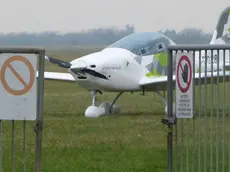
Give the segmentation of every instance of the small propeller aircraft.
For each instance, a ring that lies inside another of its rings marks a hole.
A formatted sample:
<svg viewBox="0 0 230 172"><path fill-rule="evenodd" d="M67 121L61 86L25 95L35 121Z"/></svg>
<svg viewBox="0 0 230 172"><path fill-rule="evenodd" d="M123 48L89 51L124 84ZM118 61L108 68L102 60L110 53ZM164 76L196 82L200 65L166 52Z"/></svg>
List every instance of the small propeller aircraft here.
<svg viewBox="0 0 230 172"><path fill-rule="evenodd" d="M158 94L165 105L165 111L167 114L167 101L159 92L167 90L167 46L176 44L172 40L163 34L152 32L143 32L141 33L135 33L127 36L100 51L78 58L70 62L63 61L53 57L45 56L46 60L59 66L67 69L69 73L47 72L44 75L45 79L68 81L74 81L82 87L92 92L92 105L85 110L85 116L90 117L99 117L100 115L115 114L120 113L120 107L114 103L124 92L141 92L150 91L155 92ZM230 43L230 7L226 7L221 14L218 21L210 44L226 44ZM207 65L207 70L211 71L211 62L213 64L213 69L217 70L217 61L216 63L217 54L213 54L214 60L210 62L211 55L202 53L201 69L199 66L199 55L196 51L195 60L195 70L204 73L204 59L206 58L209 62ZM112 103L108 102L104 102L98 105L96 101L97 92L102 94L102 92L117 92L118 94ZM219 64L223 63L223 59L221 58L221 54L219 54ZM223 65L219 65L219 71L223 70ZM229 64L229 59L226 59L225 64ZM199 75L195 75L195 79L199 79ZM187 76L183 76L183 79L186 80ZM200 78L204 80L205 76ZM230 56L226 54L226 58ZM206 76L210 78L212 76Z"/></svg>

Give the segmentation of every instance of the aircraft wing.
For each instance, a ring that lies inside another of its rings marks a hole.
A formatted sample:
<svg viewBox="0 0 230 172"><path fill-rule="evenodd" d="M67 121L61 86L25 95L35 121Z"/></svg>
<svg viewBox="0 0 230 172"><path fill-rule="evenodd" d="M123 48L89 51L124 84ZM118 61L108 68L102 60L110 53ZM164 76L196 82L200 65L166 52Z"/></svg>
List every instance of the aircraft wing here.
<svg viewBox="0 0 230 172"><path fill-rule="evenodd" d="M229 82L230 80L230 71L225 71L225 75L223 72L219 72L219 77L217 72L212 72L214 73L208 72L206 73L207 77L205 77L205 73L195 73L194 82L193 84L196 85L200 85L198 84L204 85L205 83L209 84L211 83L215 84L219 83L223 82L223 78L225 78L225 82ZM139 85L147 89L154 90L167 90L167 85L168 79L167 81L167 76L161 76L157 77L150 77L152 78L144 77L144 78L140 80ZM173 88L175 88L175 75L173 75ZM218 81L219 78L219 82ZM224 76L226 77L223 77Z"/></svg>
<svg viewBox="0 0 230 172"><path fill-rule="evenodd" d="M75 80L71 74L67 73L53 72L44 72L44 79L51 80L67 81L75 81ZM38 71L37 73L37 78L38 76Z"/></svg>

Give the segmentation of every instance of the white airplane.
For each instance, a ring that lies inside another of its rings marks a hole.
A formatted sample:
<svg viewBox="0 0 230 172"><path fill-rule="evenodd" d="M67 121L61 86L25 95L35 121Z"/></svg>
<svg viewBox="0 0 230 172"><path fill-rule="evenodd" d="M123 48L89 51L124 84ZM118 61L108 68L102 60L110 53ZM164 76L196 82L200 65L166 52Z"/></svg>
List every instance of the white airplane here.
<svg viewBox="0 0 230 172"><path fill-rule="evenodd" d="M159 92L167 90L167 46L176 44L171 39L162 34L153 32L144 32L142 33L135 33L127 36L100 51L78 58L70 62L66 62L52 57L46 56L46 60L59 66L67 69L69 73L47 72L44 75L45 79L68 81L73 81L82 87L92 92L92 104L85 111L85 116L90 117L99 117L100 115L115 114L120 113L120 107L114 104L122 93L127 92L142 92L149 91L156 92L161 97L163 102L165 105L165 111L167 114L167 101ZM226 44L230 43L230 6L223 10L220 16L210 44ZM107 92L117 92L118 94L112 103L104 102L98 105L96 101L96 94L98 93ZM205 80L204 73L204 61L202 61L201 69L199 66L199 55L196 53L195 60L195 70L201 72L201 80ZM206 58L210 62L206 65L209 72L211 68L210 53L205 57L202 51L201 59ZM223 70L223 63L221 54L219 54L220 63L219 67L220 71ZM217 69L216 55L214 52L213 69ZM195 79L199 80L199 75L195 75ZM226 59L226 64L229 64L229 59ZM226 58L230 56L226 54ZM209 74L207 78L211 77ZM215 75L214 78L218 76Z"/></svg>

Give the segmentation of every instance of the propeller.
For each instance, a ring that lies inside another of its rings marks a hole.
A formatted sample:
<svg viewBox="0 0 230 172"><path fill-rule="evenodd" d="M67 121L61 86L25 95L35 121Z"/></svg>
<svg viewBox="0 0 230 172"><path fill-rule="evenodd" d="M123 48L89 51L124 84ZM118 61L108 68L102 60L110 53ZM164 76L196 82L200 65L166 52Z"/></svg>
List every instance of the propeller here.
<svg viewBox="0 0 230 172"><path fill-rule="evenodd" d="M79 63L79 65L74 65L74 67L70 70L77 74L80 73L87 73L93 76L104 79L109 79L106 76L94 70L90 69L87 68L86 65L84 67L84 63ZM54 58L49 56L45 56L45 59L52 63L64 68L67 68L68 69L72 67L72 64L68 62Z"/></svg>
<svg viewBox="0 0 230 172"><path fill-rule="evenodd" d="M66 68L70 68L71 67L71 63L61 60L51 57L47 56L45 56L45 59L52 63L53 63L61 67Z"/></svg>

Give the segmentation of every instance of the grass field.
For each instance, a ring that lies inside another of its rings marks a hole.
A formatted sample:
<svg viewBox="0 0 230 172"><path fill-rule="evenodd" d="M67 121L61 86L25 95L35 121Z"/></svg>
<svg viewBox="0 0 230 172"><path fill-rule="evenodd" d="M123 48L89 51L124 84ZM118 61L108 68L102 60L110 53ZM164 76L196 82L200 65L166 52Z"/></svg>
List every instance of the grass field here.
<svg viewBox="0 0 230 172"><path fill-rule="evenodd" d="M121 107L122 114L115 116L103 116L97 119L89 119L84 117L84 111L91 103L91 95L85 90L72 83L67 83L55 81L45 81L44 123L43 136L42 165L41 172L114 172L165 172L167 159L167 127L161 124L161 119L164 114L164 107L161 103L157 95L153 93L148 93L142 97L140 93L130 94L124 94L117 102ZM182 171L186 171L186 161L192 162L191 154L194 153L195 172L199 163L199 141L201 141L201 166L204 166L204 145L207 145L207 166L210 170L210 158L213 157L213 165L216 166L216 139L221 142L217 151L220 156L217 166L221 167L222 157L222 139L221 135L223 129L221 113L219 120L220 126L216 126L216 118L211 118L208 111L207 117L202 117L202 126L197 119L184 122L184 127L182 128L179 121L178 129L180 136L183 135L183 143L178 137L178 157L173 158L179 162L183 159ZM11 136L11 122L3 122L3 167L5 172L11 171L12 168L11 163L12 159L11 150L12 141ZM23 122L15 121L15 171L23 172ZM33 171L34 159L34 142L33 123L27 123L26 138L26 157L27 171ZM63 59L69 60L96 50L84 48L77 51L55 50L47 50L48 55L54 56ZM105 93L97 98L101 101L111 101L117 95L114 93ZM229 120L225 119L225 135L229 136ZM62 71L55 66L47 64L46 69L53 71ZM203 94L200 101L198 95L196 101L197 108L201 102L203 111L204 103ZM196 139L192 140L192 128L193 124L197 126L194 128ZM210 154L210 144L213 143L213 155ZM228 156L229 148L226 147L226 160L228 163ZM223 145L229 145L227 136ZM228 86L226 84L226 95L229 95ZM207 107L211 107L209 95ZM220 100L218 102L222 105L224 101ZM215 120L211 126L211 119ZM188 144L188 148L181 149ZM212 125L213 131L209 132ZM211 135L214 140L209 140ZM182 158L179 156L182 151ZM219 133L219 137L217 139L217 133ZM220 96L223 97L222 91ZM199 91L195 94L199 95ZM222 85L220 90L223 90ZM190 170L192 165L189 165ZM214 103L216 104L216 97Z"/></svg>

